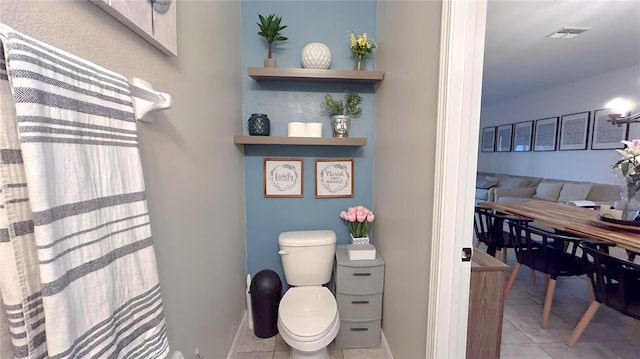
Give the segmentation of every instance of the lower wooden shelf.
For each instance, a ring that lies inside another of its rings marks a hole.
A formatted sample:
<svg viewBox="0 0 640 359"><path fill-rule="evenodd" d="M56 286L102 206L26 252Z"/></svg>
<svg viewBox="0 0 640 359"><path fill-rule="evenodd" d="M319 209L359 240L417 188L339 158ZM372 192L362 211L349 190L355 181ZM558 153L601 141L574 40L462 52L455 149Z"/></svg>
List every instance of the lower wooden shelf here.
<svg viewBox="0 0 640 359"><path fill-rule="evenodd" d="M346 138L324 137L315 138L309 137L287 137L265 136L234 136L234 144L251 145L300 145L331 146L350 146L355 147L367 145L367 138Z"/></svg>

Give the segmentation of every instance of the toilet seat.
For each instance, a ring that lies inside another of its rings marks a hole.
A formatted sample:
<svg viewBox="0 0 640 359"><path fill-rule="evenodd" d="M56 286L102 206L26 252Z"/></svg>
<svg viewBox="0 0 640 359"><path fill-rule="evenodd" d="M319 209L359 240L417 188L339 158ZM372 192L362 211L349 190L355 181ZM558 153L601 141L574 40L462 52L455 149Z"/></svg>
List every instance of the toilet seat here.
<svg viewBox="0 0 640 359"><path fill-rule="evenodd" d="M304 342L312 342L323 338L333 330L338 319L337 303L331 292L326 287L318 286L305 286L301 287L293 287L288 290L282 298L279 307L279 318L283 328L281 329L286 331L288 336L297 341Z"/></svg>

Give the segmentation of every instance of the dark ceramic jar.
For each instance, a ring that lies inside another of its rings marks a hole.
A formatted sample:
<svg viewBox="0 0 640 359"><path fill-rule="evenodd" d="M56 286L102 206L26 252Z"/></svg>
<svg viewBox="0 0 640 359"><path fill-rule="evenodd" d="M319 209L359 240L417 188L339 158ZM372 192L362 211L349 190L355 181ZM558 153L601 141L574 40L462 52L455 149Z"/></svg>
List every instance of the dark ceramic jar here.
<svg viewBox="0 0 640 359"><path fill-rule="evenodd" d="M250 135L255 136L269 136L270 132L270 120L266 114L253 113L248 120L248 131Z"/></svg>

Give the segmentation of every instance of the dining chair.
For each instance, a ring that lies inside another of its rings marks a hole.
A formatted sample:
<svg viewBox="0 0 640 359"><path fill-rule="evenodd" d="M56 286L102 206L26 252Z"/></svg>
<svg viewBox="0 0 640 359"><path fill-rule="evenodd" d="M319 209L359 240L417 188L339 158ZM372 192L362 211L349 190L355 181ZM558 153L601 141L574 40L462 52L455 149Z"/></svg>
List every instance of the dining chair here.
<svg viewBox="0 0 640 359"><path fill-rule="evenodd" d="M481 243L487 245L487 253L498 258L502 253L502 261L507 264L507 248L513 248L513 243L508 228L505 231L504 226L506 220L509 219L531 222L534 220L515 216L496 213L494 210L485 207L475 206L474 228L477 241L474 246L478 248Z"/></svg>
<svg viewBox="0 0 640 359"><path fill-rule="evenodd" d="M608 254L598 244L585 241L579 244L585 255L585 260L589 261L589 278L593 286L595 297L583 315L567 342L568 347L573 347L597 312L601 303L623 314L636 319L636 324L640 323L640 265Z"/></svg>
<svg viewBox="0 0 640 359"><path fill-rule="evenodd" d="M581 257L576 254L580 242L586 238L576 237L550 232L531 226L526 222L518 220L507 219L512 236L517 262L509 278L505 291L506 298L515 280L521 265L524 265L547 276L548 280L545 289L545 298L541 324L542 328L547 328L557 277L579 276L587 273L587 269Z"/></svg>
<svg viewBox="0 0 640 359"><path fill-rule="evenodd" d="M500 253L502 253L502 261L506 264L508 260L507 255L508 249L513 247L513 242L509 230L504 230L504 226L506 219L517 220L528 224L534 221L531 219L510 215L500 214L491 209L484 207L476 206L475 210L474 227L477 240L474 247L478 248L481 243L486 245L488 254L498 258ZM531 280L534 287L537 287L537 279L535 271L531 269Z"/></svg>

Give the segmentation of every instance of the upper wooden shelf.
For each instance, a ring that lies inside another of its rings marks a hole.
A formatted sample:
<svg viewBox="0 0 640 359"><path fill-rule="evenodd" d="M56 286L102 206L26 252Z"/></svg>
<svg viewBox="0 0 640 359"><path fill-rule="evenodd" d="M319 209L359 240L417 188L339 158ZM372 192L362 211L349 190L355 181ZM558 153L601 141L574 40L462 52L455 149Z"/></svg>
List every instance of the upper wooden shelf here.
<svg viewBox="0 0 640 359"><path fill-rule="evenodd" d="M287 137L265 136L234 136L234 144L251 145L299 145L334 146L364 146L368 143L366 138L346 138L324 137L317 138L307 137Z"/></svg>
<svg viewBox="0 0 640 359"><path fill-rule="evenodd" d="M376 84L384 79L384 71L367 71L345 70L317 69L295 68L278 68L256 67L249 67L247 71L249 76L255 80L287 81L312 82L336 82L351 83Z"/></svg>

